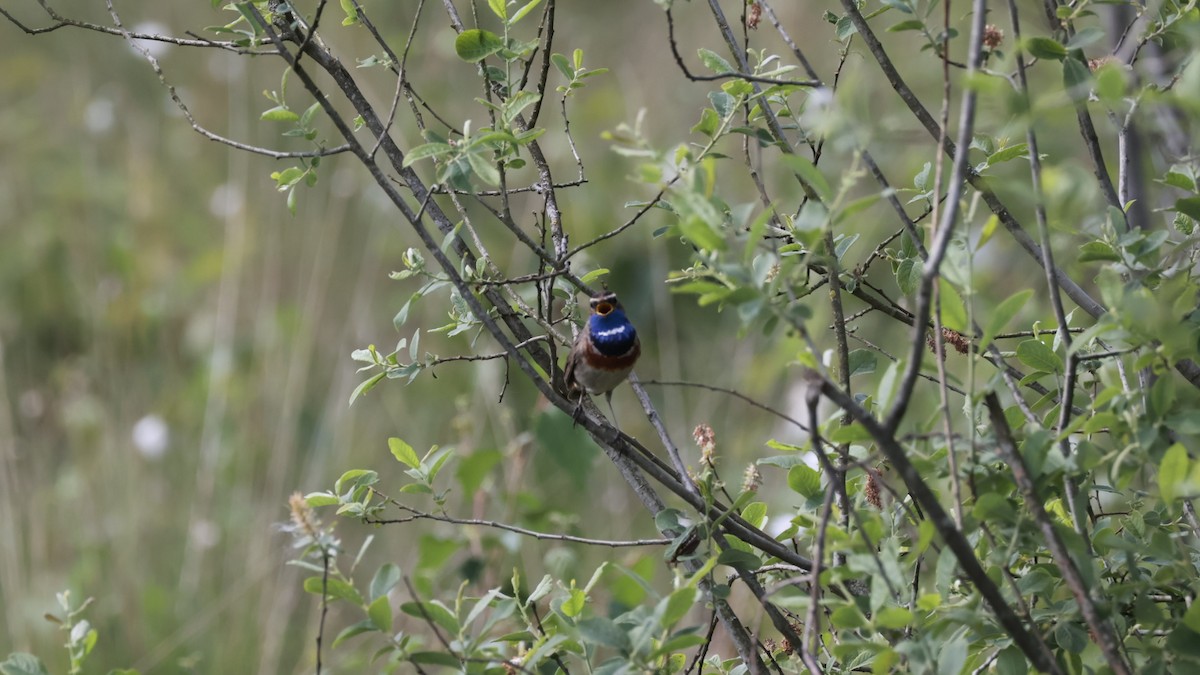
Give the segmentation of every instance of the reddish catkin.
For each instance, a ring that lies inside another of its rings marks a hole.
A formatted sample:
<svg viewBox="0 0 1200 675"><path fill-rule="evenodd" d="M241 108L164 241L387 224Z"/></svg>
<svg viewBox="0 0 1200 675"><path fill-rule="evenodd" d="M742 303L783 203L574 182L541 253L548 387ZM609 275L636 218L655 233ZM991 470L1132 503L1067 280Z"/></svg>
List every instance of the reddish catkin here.
<svg viewBox="0 0 1200 675"><path fill-rule="evenodd" d="M761 4L757 2L752 2L747 6L746 23L747 28L755 31L758 27L761 19L762 9Z"/></svg>
<svg viewBox="0 0 1200 675"><path fill-rule="evenodd" d="M983 46L989 50L994 50L1002 44L1004 37L1004 31L994 24L986 24L982 40Z"/></svg>
<svg viewBox="0 0 1200 675"><path fill-rule="evenodd" d="M874 471L868 471L866 484L864 490L864 496L868 504L881 511L883 507L882 503L880 487Z"/></svg>
<svg viewBox="0 0 1200 675"><path fill-rule="evenodd" d="M952 346L959 354L967 354L970 350L970 341L960 333L948 328L942 328L942 338L945 343ZM926 341L930 350L935 352L936 350L933 334L931 333L926 335Z"/></svg>

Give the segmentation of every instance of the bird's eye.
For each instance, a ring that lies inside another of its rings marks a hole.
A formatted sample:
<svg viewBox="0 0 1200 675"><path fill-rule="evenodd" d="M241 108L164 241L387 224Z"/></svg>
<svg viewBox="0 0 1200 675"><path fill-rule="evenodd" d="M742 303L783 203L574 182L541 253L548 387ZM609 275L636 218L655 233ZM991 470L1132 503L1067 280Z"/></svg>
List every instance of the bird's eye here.
<svg viewBox="0 0 1200 675"><path fill-rule="evenodd" d="M613 311L614 307L611 303L607 302L601 302L596 305L595 310L596 314L602 316L606 316Z"/></svg>

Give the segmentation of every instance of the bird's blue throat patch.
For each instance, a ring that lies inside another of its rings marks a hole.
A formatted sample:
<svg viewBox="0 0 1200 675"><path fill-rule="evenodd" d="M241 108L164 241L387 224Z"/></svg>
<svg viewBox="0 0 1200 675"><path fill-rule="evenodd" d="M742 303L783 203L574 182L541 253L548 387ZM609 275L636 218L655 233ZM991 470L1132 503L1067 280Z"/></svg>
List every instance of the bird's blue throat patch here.
<svg viewBox="0 0 1200 675"><path fill-rule="evenodd" d="M625 354L633 347L637 339L636 330L626 317L623 311L618 309L613 311L606 316L594 315L590 317L588 324L589 336L592 343L599 352L607 356L619 356Z"/></svg>

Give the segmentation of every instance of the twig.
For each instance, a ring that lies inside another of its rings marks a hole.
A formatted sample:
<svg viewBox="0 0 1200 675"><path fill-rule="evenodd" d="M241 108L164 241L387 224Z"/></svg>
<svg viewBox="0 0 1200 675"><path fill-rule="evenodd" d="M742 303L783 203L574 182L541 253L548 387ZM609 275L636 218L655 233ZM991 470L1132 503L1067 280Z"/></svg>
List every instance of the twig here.
<svg viewBox="0 0 1200 675"><path fill-rule="evenodd" d="M326 547L322 544L322 578L321 609L317 634L315 638L316 646L316 674L320 675L322 671L322 648L324 629L328 611L328 582L330 562L329 559L329 553Z"/></svg>
<svg viewBox="0 0 1200 675"><path fill-rule="evenodd" d="M804 627L804 635L799 647L802 660L812 673L824 673L814 655L816 638L819 633L819 613L821 593L820 577L822 569L826 535L836 492L840 483L844 491L844 476L828 475L827 480L826 492L819 518L816 539L813 552L813 568L811 573L810 600ZM806 394L806 403L810 420L814 421L814 430L811 436L815 453L821 457L825 457L821 435L815 424L820 396L819 388L809 385ZM826 457L824 464L831 464ZM848 504L842 507L848 508Z"/></svg>
<svg viewBox="0 0 1200 675"><path fill-rule="evenodd" d="M968 172L968 146L972 136L977 95L975 90L969 88L964 95L960 110L958 141L953 164L947 196L947 213L941 222L925 265L917 295L915 318L907 365L884 426L893 433L902 419L910 401L923 356L926 325L930 314L933 284L939 276L940 266L949 244L959 209L959 200ZM974 0L972 15L972 29L969 49L969 72L976 72L982 61L982 35L986 9L984 0ZM865 35L871 31L853 0L842 0L842 4L860 34ZM887 57L880 46L879 55ZM877 51L872 47L873 55Z"/></svg>
<svg viewBox="0 0 1200 675"><path fill-rule="evenodd" d="M955 526L952 519L942 507L938 499L894 437L893 433L835 385L814 371L808 371L815 384L826 397L844 410L848 410L875 440L878 447L907 486L914 500L920 505L943 540L953 552L963 571L979 591L997 619L1034 666L1047 673L1062 674L1053 654L1032 635L1005 600L998 588L983 568L972 547L961 530Z"/></svg>
<svg viewBox="0 0 1200 675"><path fill-rule="evenodd" d="M661 200L667 189L678 180L678 175L669 181L660 191L631 218L620 226L570 250L563 259L568 261L582 251L608 239L615 237L634 225L652 208Z"/></svg>
<svg viewBox="0 0 1200 675"><path fill-rule="evenodd" d="M803 87L812 87L821 85L819 80L793 80L758 76L747 72L735 71L711 75L701 75L693 74L687 67L680 53L675 38L672 10L669 6L665 13L668 25L668 38L672 53L680 69L689 80L696 81L717 81L731 79L741 79L749 82L762 83L774 85L789 85Z"/></svg>
<svg viewBox="0 0 1200 675"><path fill-rule="evenodd" d="M628 540L606 540L554 533L541 532L501 522L483 519L465 519L439 515L422 511L406 505L370 486L372 493L401 510L412 514L406 517L391 519L380 519L368 518L364 521L371 524L400 524L422 520L430 520L457 525L485 527L509 531L539 540L551 540L614 548L628 547L661 546L669 545L673 540L664 538Z"/></svg>
<svg viewBox="0 0 1200 675"><path fill-rule="evenodd" d="M1067 586L1074 597L1089 628L1092 640L1098 644L1110 668L1119 675L1129 675L1132 671L1121 655L1119 643L1111 625L1103 616L1091 597L1074 560L1054 527L1027 467L1024 458L1017 449L999 400L994 392L989 392L984 399L998 440L998 447L1022 494L1026 507L1038 525L1040 531Z"/></svg>
<svg viewBox="0 0 1200 675"><path fill-rule="evenodd" d="M703 383L678 381L642 380L641 385L675 386L696 388L726 394L739 399L754 407L760 409L788 422L803 431L808 432L808 427L799 421L771 407L732 389Z"/></svg>

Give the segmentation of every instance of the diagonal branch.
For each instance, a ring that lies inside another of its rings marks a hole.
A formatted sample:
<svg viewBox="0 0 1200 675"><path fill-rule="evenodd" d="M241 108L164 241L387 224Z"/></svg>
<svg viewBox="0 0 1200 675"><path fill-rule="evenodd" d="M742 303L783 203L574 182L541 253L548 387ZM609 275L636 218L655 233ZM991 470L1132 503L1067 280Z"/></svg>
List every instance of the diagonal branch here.
<svg viewBox="0 0 1200 675"><path fill-rule="evenodd" d="M925 348L925 331L932 307L933 286L939 277L941 264L949 245L958 215L960 200L969 168L968 162L969 146L973 133L977 95L975 89L967 89L961 102L958 136L946 199L947 205L946 212L940 222L925 265L917 295L915 317L908 361L893 405L886 418L885 427L893 434L906 412L920 370ZM982 37L986 12L986 0L973 0L972 25L968 58L968 75L976 73L982 64ZM858 10L853 0L841 0L860 34L869 31L866 20ZM940 136L942 126L936 124Z"/></svg>
<svg viewBox="0 0 1200 675"><path fill-rule="evenodd" d="M1032 664L1044 672L1061 675L1062 671L1045 644L1032 635L983 568L971 545L962 531L956 527L952 518L941 505L937 497L909 460L906 452L896 439L893 433L835 385L814 371L808 371L808 375L824 395L855 418L874 439L879 449L905 483L914 499L923 510L947 546L951 549L965 574L976 587L998 620Z"/></svg>
<svg viewBox="0 0 1200 675"><path fill-rule="evenodd" d="M1100 647L1110 668L1119 675L1129 675L1132 671L1120 653L1120 646L1112 626L1102 615L1089 593L1075 562L1045 509L1043 501L1037 491L1023 457L1018 451L999 400L994 392L989 392L985 398L992 425L997 436L998 450L1011 471L1024 499L1027 508L1037 524L1058 568L1077 603L1093 639Z"/></svg>

